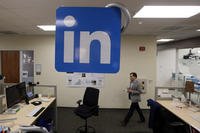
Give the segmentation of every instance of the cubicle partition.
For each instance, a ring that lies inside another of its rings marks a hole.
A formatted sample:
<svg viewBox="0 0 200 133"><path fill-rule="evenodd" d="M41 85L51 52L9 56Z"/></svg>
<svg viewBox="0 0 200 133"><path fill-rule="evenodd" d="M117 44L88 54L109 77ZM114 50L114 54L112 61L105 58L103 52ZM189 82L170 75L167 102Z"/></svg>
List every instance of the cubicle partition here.
<svg viewBox="0 0 200 133"><path fill-rule="evenodd" d="M33 90L34 94L35 97L32 99L30 99L29 104L21 103L19 103L21 109L14 114L9 114L5 112L1 114L0 115L0 125L7 126L11 128L11 131L19 131L19 127L22 125L31 125L44 126L50 130L54 132L57 130L57 103L56 99L57 93L57 87L54 85L34 85L36 86L28 87L26 88L29 89ZM42 108L44 109L36 114L38 115L34 115L30 116L30 112L34 112L36 108ZM38 101L42 102L41 103L41 104L36 105L32 104ZM52 121L47 121L50 120Z"/></svg>
<svg viewBox="0 0 200 133"><path fill-rule="evenodd" d="M173 97L179 97L183 94L184 90L184 87L183 86L179 87L173 86L157 86L155 89L155 99L158 100L172 100Z"/></svg>

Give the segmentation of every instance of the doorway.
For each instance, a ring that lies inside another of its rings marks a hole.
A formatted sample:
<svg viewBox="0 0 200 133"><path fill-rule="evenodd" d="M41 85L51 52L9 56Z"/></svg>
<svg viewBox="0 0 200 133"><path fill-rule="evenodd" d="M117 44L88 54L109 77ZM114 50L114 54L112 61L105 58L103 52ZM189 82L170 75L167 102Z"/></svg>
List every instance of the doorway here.
<svg viewBox="0 0 200 133"><path fill-rule="evenodd" d="M18 51L1 51L1 65L2 75L5 76L4 83L19 83L20 81L20 52Z"/></svg>

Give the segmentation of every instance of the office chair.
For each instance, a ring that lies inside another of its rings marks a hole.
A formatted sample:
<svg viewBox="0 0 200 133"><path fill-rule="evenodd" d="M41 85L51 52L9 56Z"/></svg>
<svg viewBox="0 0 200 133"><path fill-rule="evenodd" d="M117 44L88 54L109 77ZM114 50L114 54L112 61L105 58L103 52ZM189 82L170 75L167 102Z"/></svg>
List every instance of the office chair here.
<svg viewBox="0 0 200 133"><path fill-rule="evenodd" d="M82 102L82 100L77 101L78 106L75 110L74 113L80 117L85 120L85 124L84 126L80 126L77 130L76 132L84 133L88 133L90 132L95 133L95 129L93 127L89 126L88 127L87 120L88 118L94 115L97 116L98 114L99 108L98 104L99 94L99 90L95 88L91 87L87 87L85 92L84 95L83 99L83 104L79 104Z"/></svg>

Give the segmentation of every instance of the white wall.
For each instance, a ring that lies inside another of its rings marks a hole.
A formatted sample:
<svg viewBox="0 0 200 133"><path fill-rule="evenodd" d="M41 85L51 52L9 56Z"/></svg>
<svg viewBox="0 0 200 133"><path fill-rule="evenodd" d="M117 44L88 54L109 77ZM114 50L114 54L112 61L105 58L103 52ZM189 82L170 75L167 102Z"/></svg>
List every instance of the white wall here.
<svg viewBox="0 0 200 133"><path fill-rule="evenodd" d="M173 73L177 72L176 71L176 49L174 48L170 48L172 49L167 49L158 51L157 56L157 79L156 86L172 86L173 84L172 79L171 81L172 73Z"/></svg>
<svg viewBox="0 0 200 133"><path fill-rule="evenodd" d="M99 103L100 107L105 108L125 108L129 107L129 102L127 99L127 94L123 90L129 83L129 73L133 71L138 72L138 78L148 79L148 84L147 93L142 95L142 100L143 100L141 104L142 108L146 108L146 100L149 98L154 98L156 77L156 46L155 37L151 36L123 36L121 42L121 57L120 72L116 74L106 74L105 79L105 83L104 87L100 91L100 96ZM57 85L58 89L57 92L58 106L63 106L72 107L77 106L76 101L83 98L84 88L70 88L65 86L66 75L63 73L57 72L54 67L55 53L55 43L54 36L0 36L0 50L34 50L35 64L42 64L42 72L40 76L35 75L35 82L39 81L41 85L42 84L48 84ZM146 46L146 51L142 52L139 51L139 46Z"/></svg>
<svg viewBox="0 0 200 133"><path fill-rule="evenodd" d="M2 74L1 69L1 51L0 54L0 74Z"/></svg>

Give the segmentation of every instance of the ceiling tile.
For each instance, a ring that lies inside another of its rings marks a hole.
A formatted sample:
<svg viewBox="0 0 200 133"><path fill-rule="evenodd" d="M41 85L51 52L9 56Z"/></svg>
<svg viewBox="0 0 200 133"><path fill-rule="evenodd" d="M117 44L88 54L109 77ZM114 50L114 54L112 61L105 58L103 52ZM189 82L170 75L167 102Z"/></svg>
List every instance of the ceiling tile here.
<svg viewBox="0 0 200 133"><path fill-rule="evenodd" d="M44 35L49 34L54 34L54 32L45 32L37 28L36 25L41 24L55 24L55 18L56 10L59 6L63 6L90 7L103 7L108 4L115 2L119 2L123 4L127 7L130 12L132 17L143 5L200 5L200 0L97 0L53 0L0 0L0 29L6 31L11 31L16 32L22 34ZM188 19L132 19L130 24L126 30L124 34L143 35L155 35L159 38L160 37L171 37L179 39L181 38L185 38L193 36L199 36L200 32L196 32L194 28L200 28L200 14L192 17Z"/></svg>

